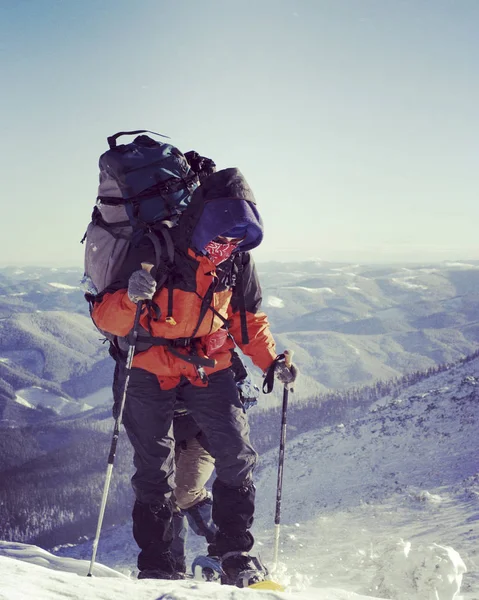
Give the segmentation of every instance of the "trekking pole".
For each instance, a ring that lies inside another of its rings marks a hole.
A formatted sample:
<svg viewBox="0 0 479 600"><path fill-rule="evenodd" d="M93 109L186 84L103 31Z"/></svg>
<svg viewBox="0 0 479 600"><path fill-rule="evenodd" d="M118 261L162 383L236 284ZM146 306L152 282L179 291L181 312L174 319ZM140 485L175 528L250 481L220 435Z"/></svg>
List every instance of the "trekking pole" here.
<svg viewBox="0 0 479 600"><path fill-rule="evenodd" d="M274 544L273 565L273 569L276 570L278 561L279 547L280 525L281 499L282 493L283 473L286 437L287 413L288 401L290 388L290 384L286 383L285 382L283 392L282 416L281 425L281 431L279 455L277 483L276 503L275 516L275 535ZM292 351L284 351L286 367L291 367Z"/></svg>
<svg viewBox="0 0 479 600"><path fill-rule="evenodd" d="M113 468L116 451L127 393L138 333L138 327L143 305L141 300L137 305L133 327L131 335L131 341L128 352L125 371L126 376L123 391L119 412L115 420L113 435L108 458L108 462L104 486L96 532L92 548L92 553L89 570L87 576L91 578L93 568L95 561L107 500ZM147 263L142 263L142 268L149 272L154 265Z"/></svg>

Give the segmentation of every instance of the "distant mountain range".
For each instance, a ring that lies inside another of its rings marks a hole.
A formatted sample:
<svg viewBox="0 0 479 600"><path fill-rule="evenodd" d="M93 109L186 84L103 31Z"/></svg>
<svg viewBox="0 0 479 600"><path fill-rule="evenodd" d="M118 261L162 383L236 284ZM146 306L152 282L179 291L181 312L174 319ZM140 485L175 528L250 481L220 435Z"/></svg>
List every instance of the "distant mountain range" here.
<svg viewBox="0 0 479 600"><path fill-rule="evenodd" d="M438 264L373 266L309 261L298 263L263 263L258 265L263 291L263 307L270 319L279 350L292 349L302 374L297 384L296 399L324 391L371 384L376 380L385 380L442 363L449 363L479 348L479 261L442 263ZM13 399L16 391L31 386L44 388L69 401L77 401L110 385L113 368L105 346L100 343L101 336L92 325L79 283L82 275L80 270L30 267L18 268L0 268L0 400ZM266 408L279 401L277 397L261 399Z"/></svg>
<svg viewBox="0 0 479 600"><path fill-rule="evenodd" d="M325 263L268 264L258 266L263 287L264 304L280 346L293 349L296 353L296 359L302 370L326 387L334 389L370 383L376 379L387 379L414 370L422 370L439 363L448 363L474 351L479 346L479 260L468 263L448 262L434 265L368 266Z"/></svg>

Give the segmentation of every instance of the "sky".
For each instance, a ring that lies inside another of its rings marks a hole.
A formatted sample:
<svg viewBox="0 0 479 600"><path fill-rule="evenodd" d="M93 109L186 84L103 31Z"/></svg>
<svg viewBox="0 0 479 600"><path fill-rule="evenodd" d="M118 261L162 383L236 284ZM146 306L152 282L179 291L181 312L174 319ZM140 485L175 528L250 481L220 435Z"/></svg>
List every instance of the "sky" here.
<svg viewBox="0 0 479 600"><path fill-rule="evenodd" d="M96 198L99 155L107 149L106 136L121 130L145 128L169 135L172 143L185 152L193 149L214 159L219 168L239 167L253 188L265 225L265 239L255 253L256 260L315 260L366 262L427 262L451 259L479 259L477 185L479 78L479 2L472 0L181 0L174 2L166 0L0 0L0 114L3 150L0 170L3 216L0 225L0 264L83 265L82 238Z"/></svg>

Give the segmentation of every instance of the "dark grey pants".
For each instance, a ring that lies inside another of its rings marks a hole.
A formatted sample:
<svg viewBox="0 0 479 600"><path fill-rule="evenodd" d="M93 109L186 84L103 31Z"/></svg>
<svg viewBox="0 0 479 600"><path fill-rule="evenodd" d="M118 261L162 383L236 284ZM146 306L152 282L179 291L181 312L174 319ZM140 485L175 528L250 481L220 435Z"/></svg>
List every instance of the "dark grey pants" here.
<svg viewBox="0 0 479 600"><path fill-rule="evenodd" d="M251 477L258 457L249 440L249 427L246 415L238 395L232 371L228 369L210 375L208 388L201 388L191 385L186 379L174 390L161 390L157 377L146 371L134 368L131 373L123 418L123 422L134 451L134 463L136 470L131 482L138 502L142 505L158 506L168 504L174 484L174 444L172 424L175 401L180 398L206 437L210 451L215 459L217 478L213 486L213 518L219 530L212 553L222 554L232 550L250 550L254 541L249 531L253 521L254 505L254 488ZM135 522L134 510L134 526L135 538L141 549L152 542L148 523ZM166 532L159 548L168 549L172 537ZM171 527L162 516L166 531ZM155 536L157 542L160 531L157 526ZM145 511L137 511L137 515L144 515Z"/></svg>

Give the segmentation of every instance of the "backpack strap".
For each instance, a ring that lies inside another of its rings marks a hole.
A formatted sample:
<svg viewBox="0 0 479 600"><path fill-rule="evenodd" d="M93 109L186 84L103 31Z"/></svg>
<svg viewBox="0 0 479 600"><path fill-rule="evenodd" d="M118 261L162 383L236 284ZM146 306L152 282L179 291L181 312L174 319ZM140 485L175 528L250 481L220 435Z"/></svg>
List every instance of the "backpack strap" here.
<svg viewBox="0 0 479 600"><path fill-rule="evenodd" d="M202 322L211 306L211 300L212 302L214 292L218 282L216 277L210 285L203 298L202 299L202 303L200 308L200 312L197 324L191 336L193 338L195 337L198 330Z"/></svg>
<svg viewBox="0 0 479 600"><path fill-rule="evenodd" d="M155 262L154 266L157 270L159 268L162 254L162 251L161 244L158 238L155 234L151 232L147 232L145 235L151 242L154 248L155 256Z"/></svg>
<svg viewBox="0 0 479 600"><path fill-rule="evenodd" d="M174 291L173 280L170 276L167 288L168 290L167 311L167 315L165 319L166 322L171 325L176 325L177 323L173 316L173 307Z"/></svg>
<svg viewBox="0 0 479 600"><path fill-rule="evenodd" d="M172 266L174 263L175 248L170 232L169 234L169 229L166 225L162 225L156 230L162 237L165 243L168 264Z"/></svg>
<svg viewBox="0 0 479 600"><path fill-rule="evenodd" d="M240 315L241 332L242 340L242 344L248 344L250 340L249 339L246 314L243 271L243 264L241 259L241 255L238 255L240 260L236 259L235 260L238 271L237 272L237 279L235 288L239 291L238 295L238 299Z"/></svg>
<svg viewBox="0 0 479 600"><path fill-rule="evenodd" d="M118 138L124 135L135 135L143 133L150 133L164 138L171 139L170 137L163 134L161 134L151 131L152 130L140 129L142 130L126 131L119 132L111 136L107 137L107 141L111 150L116 147L116 142Z"/></svg>
<svg viewBox="0 0 479 600"><path fill-rule="evenodd" d="M174 266L175 249L173 241L167 226L163 225L154 230L162 236L166 252L166 260L162 266L156 273L161 273L157 286L161 288L168 281L167 285L168 289L168 301L166 322L172 325L176 325L176 322L173 316L173 279L171 276L171 271ZM147 235L150 239L154 238L154 243L160 245L158 238L154 233L148 233ZM157 268L161 267L159 261Z"/></svg>

